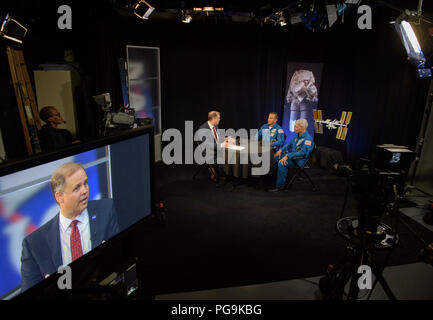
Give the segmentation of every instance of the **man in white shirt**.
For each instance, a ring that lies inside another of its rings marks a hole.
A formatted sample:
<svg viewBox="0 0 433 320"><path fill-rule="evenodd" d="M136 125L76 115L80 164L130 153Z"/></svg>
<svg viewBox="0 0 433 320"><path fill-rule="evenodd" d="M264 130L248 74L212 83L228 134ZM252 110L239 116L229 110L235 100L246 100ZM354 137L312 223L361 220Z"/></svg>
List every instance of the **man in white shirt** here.
<svg viewBox="0 0 433 320"><path fill-rule="evenodd" d="M218 178L225 175L224 174L221 166L217 165L219 158L223 156L223 148L229 147L229 144L233 143L234 139L230 137L222 137L219 131L219 124L221 119L220 112L216 111L210 111L208 114L208 121L202 124L198 129L199 133L204 133L204 139L201 141L205 151L203 152L206 156L207 162L210 166L210 171L211 179L217 182Z"/></svg>
<svg viewBox="0 0 433 320"><path fill-rule="evenodd" d="M115 235L119 232L117 216L112 199L103 199L95 201L88 201L89 195L88 179L84 168L79 164L71 162L63 165L56 170L51 179L51 191L61 211L51 220L29 235L23 241L23 247L21 261L22 290L26 290L49 275L57 271L58 267L72 262Z"/></svg>

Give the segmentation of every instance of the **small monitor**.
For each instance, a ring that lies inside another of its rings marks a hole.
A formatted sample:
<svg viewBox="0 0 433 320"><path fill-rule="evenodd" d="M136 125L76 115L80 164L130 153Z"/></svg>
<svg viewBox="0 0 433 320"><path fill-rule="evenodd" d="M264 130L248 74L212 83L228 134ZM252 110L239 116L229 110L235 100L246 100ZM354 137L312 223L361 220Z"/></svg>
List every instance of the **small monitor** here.
<svg viewBox="0 0 433 320"><path fill-rule="evenodd" d="M387 144L385 145L378 145L376 148L374 163L375 168L381 170L397 172L402 172L407 173L411 164L415 157L415 153L404 146L399 146L391 144Z"/></svg>
<svg viewBox="0 0 433 320"><path fill-rule="evenodd" d="M59 266L70 264L71 250L65 250L66 241L60 231L67 220L61 218L60 206L53 194L50 181L54 172L60 167L72 162L81 165L84 169L88 191L75 203L72 198L71 206L85 207L89 230L81 236L83 256L97 248L151 214L153 206L153 165L154 161L153 142L153 126L130 130L126 133L115 137L110 137L91 142L75 145L57 152L36 155L20 161L0 165L0 299L9 299L32 287L43 280L46 274L56 273ZM73 175L65 174L65 187Z"/></svg>
<svg viewBox="0 0 433 320"><path fill-rule="evenodd" d="M394 152L392 155L392 157L389 162L389 163L393 164L400 163L401 157L401 153L399 152Z"/></svg>
<svg viewBox="0 0 433 320"><path fill-rule="evenodd" d="M7 14L1 25L0 30L0 36L4 37L4 38L21 44L27 32L27 28L26 28L16 20L13 18L8 14Z"/></svg>
<svg viewBox="0 0 433 320"><path fill-rule="evenodd" d="M417 76L421 78L431 78L432 76L432 69L430 68L417 68Z"/></svg>

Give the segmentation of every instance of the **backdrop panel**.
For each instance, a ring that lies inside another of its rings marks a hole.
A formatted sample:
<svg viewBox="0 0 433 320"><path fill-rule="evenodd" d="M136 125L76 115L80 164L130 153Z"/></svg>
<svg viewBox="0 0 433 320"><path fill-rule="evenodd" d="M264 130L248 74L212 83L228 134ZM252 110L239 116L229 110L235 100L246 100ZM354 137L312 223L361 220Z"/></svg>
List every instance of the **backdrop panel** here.
<svg viewBox="0 0 433 320"><path fill-rule="evenodd" d="M313 109L317 109L323 65L322 63L309 63L289 62L287 68L287 72L285 98L283 116L283 128L287 136L286 143L295 135L294 130L295 121L302 118L307 120L309 124L308 129L309 134L314 138L314 130Z"/></svg>

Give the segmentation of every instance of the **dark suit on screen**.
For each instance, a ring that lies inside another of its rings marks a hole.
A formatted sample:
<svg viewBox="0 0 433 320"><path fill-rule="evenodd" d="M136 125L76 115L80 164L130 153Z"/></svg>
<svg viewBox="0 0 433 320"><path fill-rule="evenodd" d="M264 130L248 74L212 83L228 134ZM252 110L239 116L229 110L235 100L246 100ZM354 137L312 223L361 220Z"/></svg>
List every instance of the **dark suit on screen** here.
<svg viewBox="0 0 433 320"><path fill-rule="evenodd" d="M22 291L26 290L45 278L45 275L57 272L59 266L63 265L61 246L59 223L59 212L55 217L29 235L24 239L22 244L21 267L21 276L22 280L21 285ZM119 231L117 216L112 199L100 199L102 200L89 201L87 207L89 217L90 233L92 248L93 249L99 245L104 241L116 235Z"/></svg>

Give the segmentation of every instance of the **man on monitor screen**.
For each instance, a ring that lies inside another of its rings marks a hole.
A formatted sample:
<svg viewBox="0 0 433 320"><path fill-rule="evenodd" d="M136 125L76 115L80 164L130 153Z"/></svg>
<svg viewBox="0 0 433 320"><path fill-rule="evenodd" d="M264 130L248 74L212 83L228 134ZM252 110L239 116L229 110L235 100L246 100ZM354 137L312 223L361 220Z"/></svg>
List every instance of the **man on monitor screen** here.
<svg viewBox="0 0 433 320"><path fill-rule="evenodd" d="M70 162L59 167L52 176L50 181L52 193L61 211L51 220L25 238L22 245L21 265L22 291L26 290L56 271L60 265L67 265L115 235L119 232L117 216L112 199L104 199L93 201L88 201L89 195L89 190L86 172L80 164Z"/></svg>

